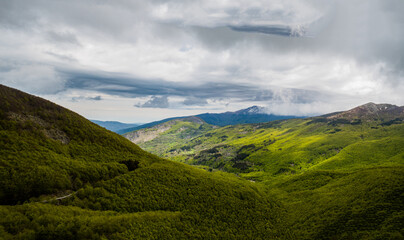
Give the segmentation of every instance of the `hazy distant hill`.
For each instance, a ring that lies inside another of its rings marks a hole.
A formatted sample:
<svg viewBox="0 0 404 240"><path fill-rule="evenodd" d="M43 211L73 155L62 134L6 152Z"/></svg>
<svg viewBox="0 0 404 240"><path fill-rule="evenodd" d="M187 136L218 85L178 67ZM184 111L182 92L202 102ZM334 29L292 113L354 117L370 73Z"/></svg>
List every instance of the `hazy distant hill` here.
<svg viewBox="0 0 404 240"><path fill-rule="evenodd" d="M302 118L297 116L286 116L270 114L266 113L264 108L256 106L254 106L244 109L234 112L216 113L207 113L196 115L194 115L209 124L220 126L234 125L238 124L253 123L259 123L272 121L276 120L296 118ZM172 120L177 119L188 118L186 117L173 117L175 118L170 118L145 124L135 127L124 129L117 131L117 133L122 134L141 129L152 127L159 124Z"/></svg>
<svg viewBox="0 0 404 240"><path fill-rule="evenodd" d="M106 121L94 120L90 120L98 125L114 132L116 132L120 130L125 129L136 127L144 124L141 123L123 123L116 121Z"/></svg>

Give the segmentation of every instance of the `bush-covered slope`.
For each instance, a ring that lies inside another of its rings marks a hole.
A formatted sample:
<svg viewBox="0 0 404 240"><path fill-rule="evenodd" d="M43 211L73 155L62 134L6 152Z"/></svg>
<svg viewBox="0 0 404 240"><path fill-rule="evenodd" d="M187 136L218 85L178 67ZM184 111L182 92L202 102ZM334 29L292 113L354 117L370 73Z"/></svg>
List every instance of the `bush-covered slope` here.
<svg viewBox="0 0 404 240"><path fill-rule="evenodd" d="M195 137L179 141L172 141L169 145L161 144L162 138L169 142L168 134L163 133L151 141L142 143L142 147L149 150L159 149L159 155L196 165L204 165L212 170L219 169L235 173L239 176L261 183L269 188L270 195L276 196L287 210L287 220L282 223L293 233L297 239L404 239L404 204L403 200L404 164L404 108L388 105L367 104L346 112L336 113L314 118L279 121L262 124L249 124L217 128L201 133Z"/></svg>
<svg viewBox="0 0 404 240"><path fill-rule="evenodd" d="M287 238L292 235L283 226L284 209L261 186L228 174L211 173L182 164L161 159L144 151L124 138L98 126L70 111L47 101L4 86L0 86L0 202L0 237L7 239L214 239L220 238L249 239Z"/></svg>
<svg viewBox="0 0 404 240"><path fill-rule="evenodd" d="M373 115L366 114L366 119L338 117L341 113L331 115L327 117L320 117L304 119L295 119L271 122L262 124L250 124L222 127L202 132L198 135L178 141L169 134L162 133L151 141L142 142L141 147L161 156L184 162L242 174L250 179L263 181L273 177L280 177L316 169L333 170L348 170L379 166L391 166L403 163L404 150L404 117L403 108L396 107L392 109L393 112L378 112ZM352 110L348 113L356 112ZM165 144L171 140L170 144Z"/></svg>
<svg viewBox="0 0 404 240"><path fill-rule="evenodd" d="M180 143L168 146L179 153L176 157L189 163L200 164L236 173L241 177L218 171L210 172L172 161L164 160L145 152L127 140L92 123L72 112L47 101L0 85L0 201L0 237L7 239L403 239L403 175L403 127L400 109L394 109L393 116L386 112L378 119L367 113L365 120L357 119L355 111L347 117L331 117L335 114L317 118L280 121L263 124L243 125L215 128L202 122L176 122L167 133Z"/></svg>
<svg viewBox="0 0 404 240"><path fill-rule="evenodd" d="M47 101L4 86L0 86L0 203L7 204L13 204L25 201L32 197L61 191L78 189L86 183L92 183L104 179L109 179L129 171L128 164L143 166L149 165L155 161L162 161L117 135L102 128L97 125L70 111Z"/></svg>
<svg viewBox="0 0 404 240"><path fill-rule="evenodd" d="M404 207L403 198L404 166L399 167L384 167L372 168L350 172L328 171L311 171L300 175L292 176L288 180L280 182L271 186L272 191L277 191L276 195L281 199L288 209L288 228L294 231L300 239L404 239Z"/></svg>

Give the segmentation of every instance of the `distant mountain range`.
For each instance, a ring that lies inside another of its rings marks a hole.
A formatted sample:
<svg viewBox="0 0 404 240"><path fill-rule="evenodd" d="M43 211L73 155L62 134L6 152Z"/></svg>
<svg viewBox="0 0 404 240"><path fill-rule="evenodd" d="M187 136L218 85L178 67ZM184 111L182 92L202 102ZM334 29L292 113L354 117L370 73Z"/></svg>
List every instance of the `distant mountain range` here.
<svg viewBox="0 0 404 240"><path fill-rule="evenodd" d="M125 129L136 127L144 124L142 123L124 123L116 121L107 121L93 120L89 120L92 121L94 123L111 131L116 132L120 130Z"/></svg>
<svg viewBox="0 0 404 240"><path fill-rule="evenodd" d="M205 113L194 116L199 118L209 124L219 126L223 126L240 124L253 123L260 123L278 120L296 118L302 118L302 117L290 115L277 115L269 113L266 113L264 107L253 106L248 108L233 112L215 113ZM152 127L172 120L179 119L188 118L192 116L185 116L183 117L177 117L169 118L145 124L116 131L118 134L123 134L141 129Z"/></svg>

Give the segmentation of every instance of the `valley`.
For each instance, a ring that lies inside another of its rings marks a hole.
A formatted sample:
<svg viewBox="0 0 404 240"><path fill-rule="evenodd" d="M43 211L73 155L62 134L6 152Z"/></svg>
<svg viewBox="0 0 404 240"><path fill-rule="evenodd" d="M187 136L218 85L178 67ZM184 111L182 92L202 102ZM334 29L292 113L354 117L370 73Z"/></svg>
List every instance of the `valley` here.
<svg viewBox="0 0 404 240"><path fill-rule="evenodd" d="M265 186L271 194L278 197L288 210L289 228L296 228L301 238L309 238L321 239L333 236L337 239L356 239L369 238L380 239L401 237L400 229L402 225L403 207L401 193L404 189L402 185L404 166L404 107L369 103L347 111L312 118L283 120L257 124L248 124L220 127L208 124L202 121L198 123L190 123L185 120L169 122L170 127L162 128L158 125L142 131L159 131L152 140L140 140L141 131L136 137L132 132L123 135L133 142L135 138L142 148L159 156L197 166L210 171L223 171L233 173L240 177ZM383 235L382 232L389 227L395 228L399 231L391 235Z"/></svg>

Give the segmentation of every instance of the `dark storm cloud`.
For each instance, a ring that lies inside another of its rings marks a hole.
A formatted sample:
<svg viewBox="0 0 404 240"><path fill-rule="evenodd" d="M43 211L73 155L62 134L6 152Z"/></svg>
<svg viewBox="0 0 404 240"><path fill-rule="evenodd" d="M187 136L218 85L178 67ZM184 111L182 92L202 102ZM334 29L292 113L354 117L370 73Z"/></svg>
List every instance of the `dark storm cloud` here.
<svg viewBox="0 0 404 240"><path fill-rule="evenodd" d="M67 89L75 89L94 90L108 94L128 97L157 96L172 96L189 97L191 96L204 99L220 97L229 97L250 98L254 95L256 88L252 86L234 84L230 83L204 83L196 84L177 82L170 82L159 79L150 79L134 78L107 73L103 74L100 73L64 72L64 74L67 79L66 86Z"/></svg>
<svg viewBox="0 0 404 240"><path fill-rule="evenodd" d="M294 32L292 28L288 26L280 26L282 25L274 26L252 26L246 25L244 26L229 26L229 28L235 31L246 32L254 32L266 34L278 35L287 37L296 36L300 36L304 34L302 33L298 33Z"/></svg>
<svg viewBox="0 0 404 240"><path fill-rule="evenodd" d="M247 85L231 83L216 83L212 82L191 84L192 83L174 82L170 82L159 79L149 79L133 78L116 74L105 73L103 74L64 71L62 74L68 79L65 86L68 89L94 90L100 92L108 94L129 97L160 96L154 97L142 107L160 106L164 106L167 97L174 96L185 98L183 105L205 105L208 99L221 99L228 98L237 101L276 101L280 102L284 101L293 102L308 103L317 100L325 95L319 92L300 89L283 89L279 88L275 89L262 90L262 88L252 85Z"/></svg>

